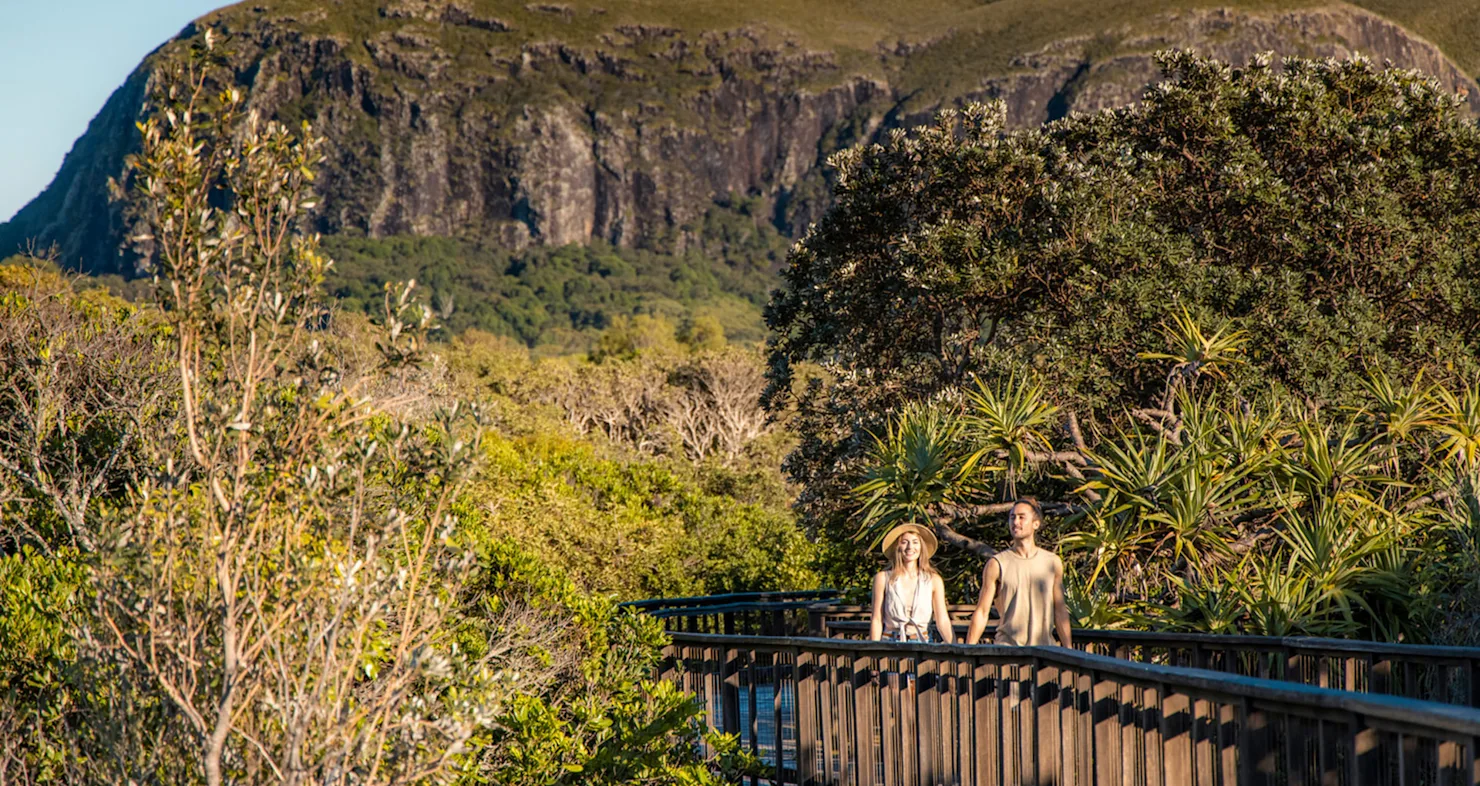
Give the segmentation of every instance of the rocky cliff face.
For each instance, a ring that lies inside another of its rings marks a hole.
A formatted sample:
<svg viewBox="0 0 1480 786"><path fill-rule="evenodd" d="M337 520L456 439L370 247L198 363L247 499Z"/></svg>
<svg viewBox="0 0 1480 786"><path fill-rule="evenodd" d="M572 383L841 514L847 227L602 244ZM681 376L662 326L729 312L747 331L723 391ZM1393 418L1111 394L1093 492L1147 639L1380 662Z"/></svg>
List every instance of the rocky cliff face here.
<svg viewBox="0 0 1480 786"><path fill-rule="evenodd" d="M283 120L309 119L330 141L318 221L325 232L481 236L515 247L592 241L678 252L694 240L695 226L715 200L731 194L761 196L781 230L795 235L826 206L824 160L833 150L870 139L887 129L926 121L940 104L995 98L1005 101L1011 124L1032 125L1064 115L1130 103L1157 75L1150 56L1158 49L1181 45L1239 63L1258 51L1337 58L1357 52L1429 73L1480 110L1480 88L1435 47L1382 18L1345 6L1256 14L1223 10L1175 12L1090 36L1068 37L1011 58L1007 68L986 68L963 88L922 105L899 77L924 57L948 58L954 32L918 45L879 50L864 67L828 51L811 51L783 33L746 28L710 32L618 24L579 48L542 40L511 47L499 42L515 28L508 20L447 0L393 0L375 5L375 28L361 34L316 31L317 13L275 14L267 6L238 7L215 21L233 36L239 76L255 108ZM122 230L116 207L107 203L105 182L122 172L151 67L148 60L111 99L73 149L53 184L0 231L0 257L26 241L58 245L65 261L85 271L130 273L131 263L117 251ZM554 15L601 14L553 5L525 7Z"/></svg>

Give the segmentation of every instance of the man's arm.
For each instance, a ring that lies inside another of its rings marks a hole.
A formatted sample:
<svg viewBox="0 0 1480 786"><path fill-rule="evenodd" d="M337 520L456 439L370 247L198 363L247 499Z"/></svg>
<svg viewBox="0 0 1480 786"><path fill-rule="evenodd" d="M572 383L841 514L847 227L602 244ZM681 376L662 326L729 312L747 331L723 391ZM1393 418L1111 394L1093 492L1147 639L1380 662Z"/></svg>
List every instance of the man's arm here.
<svg viewBox="0 0 1480 786"><path fill-rule="evenodd" d="M1064 589L1064 567L1061 559L1055 556L1054 572L1055 578L1053 593L1055 621L1055 628L1060 644L1067 648L1072 648L1071 622Z"/></svg>
<svg viewBox="0 0 1480 786"><path fill-rule="evenodd" d="M966 640L967 644L973 645L978 643L987 625L1000 578L1000 567L995 559L989 558L983 570L983 577L977 605L973 612Z"/></svg>

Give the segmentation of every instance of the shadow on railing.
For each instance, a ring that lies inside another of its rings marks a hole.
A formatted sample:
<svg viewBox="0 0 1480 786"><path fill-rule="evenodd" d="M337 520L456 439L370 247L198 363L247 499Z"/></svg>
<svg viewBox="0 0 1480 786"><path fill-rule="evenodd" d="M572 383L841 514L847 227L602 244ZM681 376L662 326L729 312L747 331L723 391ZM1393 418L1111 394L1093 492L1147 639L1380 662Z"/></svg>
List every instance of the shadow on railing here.
<svg viewBox="0 0 1480 786"><path fill-rule="evenodd" d="M1121 786L1203 784L1332 784L1346 786L1480 783L1476 751L1480 736L1480 710L1194 669L1142 663L1055 647L969 647L675 632L665 652L664 676L694 694L706 705L711 725L737 736L771 768L763 783L892 786L1059 784Z"/></svg>

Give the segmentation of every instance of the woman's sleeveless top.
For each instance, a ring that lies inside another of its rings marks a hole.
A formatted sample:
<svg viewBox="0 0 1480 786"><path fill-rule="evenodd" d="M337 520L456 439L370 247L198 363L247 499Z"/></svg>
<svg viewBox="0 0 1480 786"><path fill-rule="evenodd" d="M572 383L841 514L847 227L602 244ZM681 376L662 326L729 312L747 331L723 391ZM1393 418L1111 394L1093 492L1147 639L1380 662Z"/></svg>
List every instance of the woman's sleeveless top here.
<svg viewBox="0 0 1480 786"><path fill-rule="evenodd" d="M1054 556L1046 549L1040 549L1032 558L1025 558L1011 550L1002 551L991 557L998 562L1001 575L996 604L1000 618L994 639L995 644L1021 646L1053 644L1054 588Z"/></svg>
<svg viewBox="0 0 1480 786"><path fill-rule="evenodd" d="M897 579L891 575L886 586L883 607L883 627L885 635L929 639L928 632L933 610L933 583L929 575L920 572L917 578L913 600L907 597L902 585L903 575Z"/></svg>

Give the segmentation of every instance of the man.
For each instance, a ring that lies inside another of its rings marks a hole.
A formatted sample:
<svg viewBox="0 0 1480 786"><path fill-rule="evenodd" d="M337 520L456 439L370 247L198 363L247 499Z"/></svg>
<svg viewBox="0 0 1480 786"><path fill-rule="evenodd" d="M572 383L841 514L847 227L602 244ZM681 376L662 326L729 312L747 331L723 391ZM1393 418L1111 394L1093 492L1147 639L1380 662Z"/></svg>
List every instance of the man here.
<svg viewBox="0 0 1480 786"><path fill-rule="evenodd" d="M1042 524L1042 509L1037 500L1030 497L1017 500L1008 513L1008 527L1012 542L1009 549L993 555L984 568L979 601L972 615L966 643L978 644L987 624L994 602L1000 618L993 643L1014 646L1053 645L1052 633L1056 632L1060 645L1072 647L1069 616L1063 586L1063 563L1056 555L1036 545L1035 536Z"/></svg>

